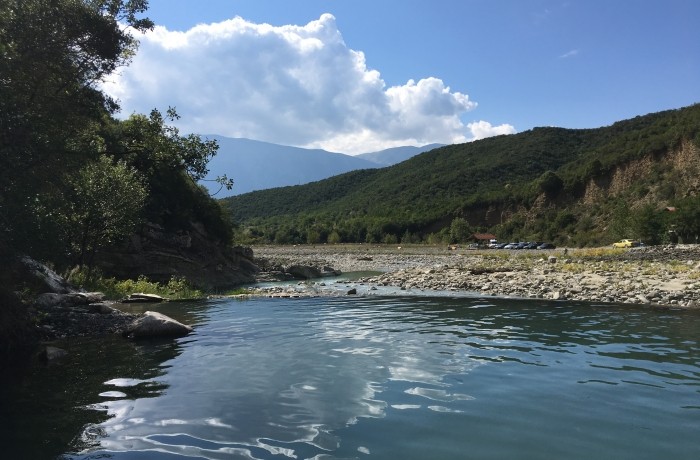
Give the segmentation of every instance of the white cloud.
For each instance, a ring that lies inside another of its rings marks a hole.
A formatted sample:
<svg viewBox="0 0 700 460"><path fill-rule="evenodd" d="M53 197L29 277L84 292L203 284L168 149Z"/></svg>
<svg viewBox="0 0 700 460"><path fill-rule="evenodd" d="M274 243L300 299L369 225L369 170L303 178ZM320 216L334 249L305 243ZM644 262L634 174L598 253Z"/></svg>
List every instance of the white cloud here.
<svg viewBox="0 0 700 460"><path fill-rule="evenodd" d="M515 128L509 124L503 124L496 126L492 126L490 122L483 121L474 122L467 124L467 126L471 134L470 142L471 141L482 139L493 136L512 134L516 133Z"/></svg>
<svg viewBox="0 0 700 460"><path fill-rule="evenodd" d="M182 131L249 138L289 145L313 147L348 153L359 153L401 145L462 142L485 137L490 131L502 135L504 128L481 122L465 126L459 117L478 106L464 93L453 91L438 78L430 77L387 88L378 71L367 68L364 53L346 47L332 15L326 14L304 26L255 24L238 17L218 23L197 26L185 32L170 31L161 26L138 36L140 47L130 66L123 69L103 85L106 91L120 100L124 115L134 112L147 113L153 108L164 110L169 106L175 106L182 117L178 125Z"/></svg>

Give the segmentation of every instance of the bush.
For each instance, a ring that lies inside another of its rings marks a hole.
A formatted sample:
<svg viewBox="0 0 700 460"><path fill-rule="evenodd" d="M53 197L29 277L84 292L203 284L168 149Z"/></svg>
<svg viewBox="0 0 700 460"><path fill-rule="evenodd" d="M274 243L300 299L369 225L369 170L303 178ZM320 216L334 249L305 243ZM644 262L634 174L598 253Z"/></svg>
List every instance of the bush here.
<svg viewBox="0 0 700 460"><path fill-rule="evenodd" d="M85 270L74 270L68 277L69 281L91 291L98 291L104 293L107 298L114 300L124 298L133 293L142 293L155 294L171 300L195 299L204 297L203 292L193 287L188 281L181 277L173 277L165 284L150 281L144 276L140 276L135 280L117 280L114 278L104 278L98 273L89 273Z"/></svg>

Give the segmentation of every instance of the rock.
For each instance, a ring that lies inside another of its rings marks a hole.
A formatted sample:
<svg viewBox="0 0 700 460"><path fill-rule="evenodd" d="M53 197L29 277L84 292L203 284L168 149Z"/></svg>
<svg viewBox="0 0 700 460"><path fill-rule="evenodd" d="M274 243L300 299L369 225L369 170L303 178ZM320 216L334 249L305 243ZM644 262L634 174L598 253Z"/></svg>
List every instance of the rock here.
<svg viewBox="0 0 700 460"><path fill-rule="evenodd" d="M29 274L39 283L42 285L39 291L48 291L48 292L64 294L77 291L77 289L63 278L46 266L29 257L25 256L20 258L20 261Z"/></svg>
<svg viewBox="0 0 700 460"><path fill-rule="evenodd" d="M548 262L551 264L555 264L557 261L557 257L555 256L549 256L548 258Z"/></svg>
<svg viewBox="0 0 700 460"><path fill-rule="evenodd" d="M60 306L63 300L63 295L56 293L43 293L38 296L34 301L34 306L40 309L48 309Z"/></svg>
<svg viewBox="0 0 700 460"><path fill-rule="evenodd" d="M88 311L92 313L103 314L121 313L120 311L112 307L105 303L92 303L88 305Z"/></svg>
<svg viewBox="0 0 700 460"><path fill-rule="evenodd" d="M304 279L321 278L321 271L317 268L312 266L302 265L293 265L286 268L285 272L292 276L296 279Z"/></svg>
<svg viewBox="0 0 700 460"><path fill-rule="evenodd" d="M650 303L649 299L645 296L642 294L638 294L636 297L639 301L646 304Z"/></svg>
<svg viewBox="0 0 700 460"><path fill-rule="evenodd" d="M357 289L355 288L353 288L347 291L347 295L356 295L357 293Z"/></svg>
<svg viewBox="0 0 700 460"><path fill-rule="evenodd" d="M340 271L328 266L323 266L320 272L320 276L323 277L328 277L337 276L341 274L341 272Z"/></svg>
<svg viewBox="0 0 700 460"><path fill-rule="evenodd" d="M48 362L55 362L55 361L65 357L68 355L68 352L60 348L51 346L46 346L44 350L42 351L41 356L42 359Z"/></svg>
<svg viewBox="0 0 700 460"><path fill-rule="evenodd" d="M193 331L192 327L181 323L167 316L157 312L146 311L143 316L135 320L126 330L124 334L130 337L135 338L162 337L182 337Z"/></svg>
<svg viewBox="0 0 700 460"><path fill-rule="evenodd" d="M82 305L87 305L91 303L103 300L105 296L101 293L86 293L75 292L71 293L45 293L41 294L35 299L34 304L37 308L44 309L48 309L60 307L65 308L69 308Z"/></svg>
<svg viewBox="0 0 700 460"><path fill-rule="evenodd" d="M166 299L158 295L145 293L132 293L126 298L121 300L122 303L158 303L166 301Z"/></svg>
<svg viewBox="0 0 700 460"><path fill-rule="evenodd" d="M186 279L195 286L204 290L220 290L255 281L255 276L260 270L253 261L253 254L251 248L231 247L209 234L203 224L196 222L184 222L180 231L173 232L153 223L145 223L137 234L120 246L97 254L95 262L106 277L114 277L118 279L134 279L141 275L154 282L167 283L173 276Z"/></svg>

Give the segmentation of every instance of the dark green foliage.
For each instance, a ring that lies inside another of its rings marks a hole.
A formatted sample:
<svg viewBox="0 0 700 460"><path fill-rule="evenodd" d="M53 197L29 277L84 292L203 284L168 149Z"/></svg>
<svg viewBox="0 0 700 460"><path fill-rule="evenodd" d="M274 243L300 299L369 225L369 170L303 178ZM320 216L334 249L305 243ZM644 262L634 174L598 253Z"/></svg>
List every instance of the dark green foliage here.
<svg viewBox="0 0 700 460"><path fill-rule="evenodd" d="M632 218L632 229L634 238L638 239L648 244L659 244L664 240L667 229L666 218L667 214L664 210L660 210L651 205L647 204L636 210Z"/></svg>
<svg viewBox="0 0 700 460"><path fill-rule="evenodd" d="M547 171L539 178L537 182L539 190L544 193L551 198L556 197L563 188L564 184L561 178L557 174L552 171Z"/></svg>
<svg viewBox="0 0 700 460"><path fill-rule="evenodd" d="M684 243L696 243L700 242L700 196L695 196L682 199L676 202L676 210L668 217L671 222L673 227Z"/></svg>
<svg viewBox="0 0 700 460"><path fill-rule="evenodd" d="M604 186L618 168L642 157L660 158L668 151L696 138L700 132L700 104L685 108L641 116L598 129L572 130L557 128L538 128L515 135L494 137L466 144L452 145L430 151L388 168L353 172L307 185L254 192L222 200L236 221L256 231L255 242L272 242L274 231L284 223L287 234L305 234L310 221L336 231L343 242L382 242L388 238L419 240L449 240L449 230L454 217L465 217L475 228L494 231L500 239L524 239L556 241L562 244L607 244L610 240L631 237L634 204L652 194L659 199L674 200L678 191L670 171L659 169L616 196L605 196L593 206L578 203L590 182ZM618 203L626 215L616 211Z"/></svg>
<svg viewBox="0 0 700 460"><path fill-rule="evenodd" d="M67 179L67 193L56 203L55 212L59 227L66 241L72 264L91 266L95 251L119 242L133 233L140 217L142 208L148 193L137 171L120 162L114 163L106 156L102 156L98 160L87 164Z"/></svg>
<svg viewBox="0 0 700 460"><path fill-rule="evenodd" d="M207 174L207 163L219 148L215 141L205 141L196 135L183 136L165 122L178 118L171 108L164 116L156 110L147 115L134 115L124 122L110 117L119 106L97 88L97 84L106 76L129 61L138 46L129 31L150 29L153 25L150 20L139 17L147 8L146 0L2 0L0 7L0 238L16 250L60 265L85 260L84 254L126 235L135 219L113 219L118 213L132 212L175 231L195 222L203 223L208 233L228 244L232 236L231 223L218 203L214 201L195 183ZM122 164L125 169L115 176L103 175L91 184L81 174L109 164L118 169ZM140 194L131 193L142 182L149 193L142 213ZM98 207L100 217L86 224L83 217L94 214ZM89 238L77 237L75 232L85 234L86 225L94 230Z"/></svg>
<svg viewBox="0 0 700 460"><path fill-rule="evenodd" d="M25 251L32 252L36 249L38 218L35 214L37 197L61 188L64 172L79 169L84 162L96 158L100 153L101 144L93 137L95 125L116 109L116 104L94 86L102 78L127 62L136 45L127 28L120 27L117 21L122 21L135 29L144 30L153 26L149 20L136 17L145 10L146 1L103 0L89 1L67 0L5 0L0 3L0 117L0 236Z"/></svg>
<svg viewBox="0 0 700 460"><path fill-rule="evenodd" d="M453 219L450 226L450 238L451 242L458 243L465 243L469 241L472 234L471 228L467 220L463 218L458 217Z"/></svg>

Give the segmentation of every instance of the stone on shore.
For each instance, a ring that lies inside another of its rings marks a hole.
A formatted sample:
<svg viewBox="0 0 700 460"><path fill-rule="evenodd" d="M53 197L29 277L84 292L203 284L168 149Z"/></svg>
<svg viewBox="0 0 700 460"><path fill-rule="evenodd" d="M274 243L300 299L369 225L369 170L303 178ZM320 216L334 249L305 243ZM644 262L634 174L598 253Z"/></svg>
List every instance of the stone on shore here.
<svg viewBox="0 0 700 460"><path fill-rule="evenodd" d="M167 299L155 294L139 293L132 293L126 298L121 300L122 303L158 303L163 302Z"/></svg>
<svg viewBox="0 0 700 460"><path fill-rule="evenodd" d="M49 309L59 307L69 308L103 301L105 297L104 294L98 292L86 293L81 292L63 293L57 293L50 292L41 294L35 299L34 304L37 307L41 309Z"/></svg>
<svg viewBox="0 0 700 460"><path fill-rule="evenodd" d="M54 362L67 356L68 352L60 348L52 346L46 346L41 354L41 358L47 362Z"/></svg>
<svg viewBox="0 0 700 460"><path fill-rule="evenodd" d="M163 337L181 337L189 334L193 329L192 327L181 323L167 316L157 312L146 311L143 316L137 319L128 327L124 333L127 337L138 338Z"/></svg>

